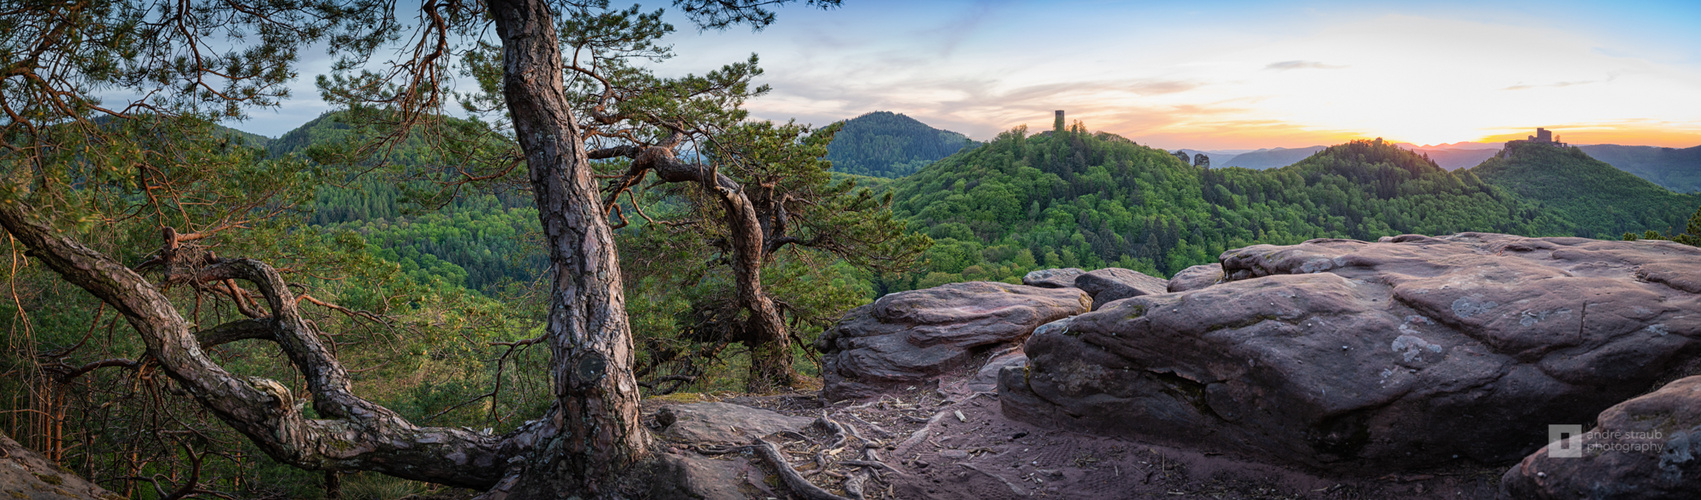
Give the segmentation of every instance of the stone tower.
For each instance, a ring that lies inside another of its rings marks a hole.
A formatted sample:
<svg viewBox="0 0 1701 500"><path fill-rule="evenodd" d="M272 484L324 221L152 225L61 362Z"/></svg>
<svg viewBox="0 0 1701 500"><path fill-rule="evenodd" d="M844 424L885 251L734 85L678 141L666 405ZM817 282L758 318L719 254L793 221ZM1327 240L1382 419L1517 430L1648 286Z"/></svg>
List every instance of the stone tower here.
<svg viewBox="0 0 1701 500"><path fill-rule="evenodd" d="M1056 110L1055 113L1054 130L1061 133L1066 128L1065 114L1065 110Z"/></svg>

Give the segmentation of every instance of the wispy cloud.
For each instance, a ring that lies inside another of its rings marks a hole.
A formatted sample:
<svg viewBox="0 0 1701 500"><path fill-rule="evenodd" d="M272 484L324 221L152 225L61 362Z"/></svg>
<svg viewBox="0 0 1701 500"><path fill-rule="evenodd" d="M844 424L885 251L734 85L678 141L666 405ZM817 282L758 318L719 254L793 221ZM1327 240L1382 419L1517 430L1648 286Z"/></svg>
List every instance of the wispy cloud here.
<svg viewBox="0 0 1701 500"><path fill-rule="evenodd" d="M1273 63L1266 66L1265 69L1283 71L1301 69L1342 69L1348 67L1344 65L1333 65L1315 61L1293 60Z"/></svg>
<svg viewBox="0 0 1701 500"><path fill-rule="evenodd" d="M1600 83L1604 81L1610 81L1610 79L1606 80L1570 81L1560 82L1548 84L1527 84L1521 83L1503 88L1502 90L1524 90L1538 88L1560 88L1578 85L1584 85L1596 83Z"/></svg>

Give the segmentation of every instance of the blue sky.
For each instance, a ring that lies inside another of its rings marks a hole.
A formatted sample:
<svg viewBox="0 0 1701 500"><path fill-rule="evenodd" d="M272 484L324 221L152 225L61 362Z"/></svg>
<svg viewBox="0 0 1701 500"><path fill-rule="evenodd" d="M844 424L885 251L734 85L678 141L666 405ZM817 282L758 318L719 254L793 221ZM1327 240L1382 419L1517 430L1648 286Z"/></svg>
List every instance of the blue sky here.
<svg viewBox="0 0 1701 500"><path fill-rule="evenodd" d="M660 74L701 72L759 53L772 93L749 104L755 117L823 124L877 110L896 111L982 140L1015 126L1049 127L1053 109L1063 109L1092 129L1109 131L1158 147L1212 149L1309 146L1373 137L1424 144L1521 138L1537 125L1553 129L1569 142L1692 146L1701 144L1701 1L1541 2L1267 2L1233 1L1151 2L914 2L846 0L842 8L824 11L794 5L780 9L778 23L763 31L698 32L681 18L674 23L682 29L670 38L679 57L655 67ZM278 112L258 111L238 128L275 136L325 111L310 83L315 64L307 64L295 99Z"/></svg>

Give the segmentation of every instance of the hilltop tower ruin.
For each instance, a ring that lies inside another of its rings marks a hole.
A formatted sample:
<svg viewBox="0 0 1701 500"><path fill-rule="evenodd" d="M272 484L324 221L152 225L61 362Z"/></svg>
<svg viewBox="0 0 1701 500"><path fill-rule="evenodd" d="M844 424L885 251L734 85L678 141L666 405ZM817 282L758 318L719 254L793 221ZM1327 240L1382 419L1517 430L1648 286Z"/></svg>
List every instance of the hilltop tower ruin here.
<svg viewBox="0 0 1701 500"><path fill-rule="evenodd" d="M1054 130L1061 133L1066 128L1065 114L1065 110L1056 110L1055 113Z"/></svg>
<svg viewBox="0 0 1701 500"><path fill-rule="evenodd" d="M1527 139L1521 142L1526 142L1546 144L1561 146L1565 146L1565 144L1559 140L1559 137L1553 135L1552 132L1544 128L1536 128L1536 135L1531 136L1527 136Z"/></svg>

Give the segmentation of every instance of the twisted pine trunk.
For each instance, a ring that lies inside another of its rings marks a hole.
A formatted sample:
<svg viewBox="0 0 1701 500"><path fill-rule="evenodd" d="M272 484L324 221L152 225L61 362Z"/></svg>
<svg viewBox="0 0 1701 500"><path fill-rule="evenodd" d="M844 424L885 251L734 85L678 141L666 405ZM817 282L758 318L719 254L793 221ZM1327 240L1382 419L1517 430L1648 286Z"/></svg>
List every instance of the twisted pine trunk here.
<svg viewBox="0 0 1701 500"><path fill-rule="evenodd" d="M737 181L704 164L679 161L671 149L664 147L650 147L635 159L631 172L654 171L662 181L673 183L693 183L721 202L728 227L737 305L750 314L744 321L741 341L750 350L750 365L746 386L748 392L763 393L795 386L796 382L791 353L790 334L777 305L762 287L761 267L769 253L768 243L771 239L754 202ZM637 174L629 174L627 180L636 179Z"/></svg>
<svg viewBox="0 0 1701 500"><path fill-rule="evenodd" d="M624 308L624 294L613 235L603 215L584 143L564 91L563 69L555 22L545 0L495 0L489 6L503 46L504 88L518 141L525 154L554 281L546 333L553 357L551 367L557 410L547 420L556 432L545 442L539 443L528 466L499 488L519 497L551 497L568 494L602 497L614 495L620 478L648 454L649 437L640 424L638 410L639 390L632 372L633 344Z"/></svg>

